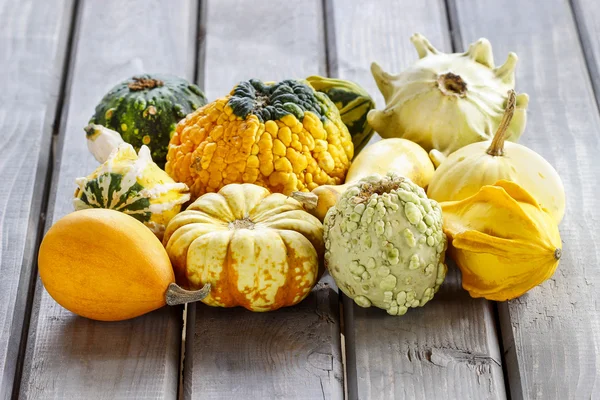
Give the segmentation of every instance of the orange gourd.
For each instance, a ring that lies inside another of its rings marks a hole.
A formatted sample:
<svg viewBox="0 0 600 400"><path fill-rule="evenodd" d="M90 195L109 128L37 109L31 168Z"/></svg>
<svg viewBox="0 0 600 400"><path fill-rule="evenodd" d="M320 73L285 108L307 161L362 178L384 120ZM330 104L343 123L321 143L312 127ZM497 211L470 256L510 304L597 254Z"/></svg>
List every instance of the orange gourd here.
<svg viewBox="0 0 600 400"><path fill-rule="evenodd" d="M49 230L41 243L38 259L39 272L43 285L54 300L73 313L95 320L108 321L117 321L136 317L167 305L174 305L199 300L207 295L210 285L196 292L185 291L176 285L173 270L168 256L159 239L145 226L133 217L111 209L85 209L67 215L56 222Z"/></svg>

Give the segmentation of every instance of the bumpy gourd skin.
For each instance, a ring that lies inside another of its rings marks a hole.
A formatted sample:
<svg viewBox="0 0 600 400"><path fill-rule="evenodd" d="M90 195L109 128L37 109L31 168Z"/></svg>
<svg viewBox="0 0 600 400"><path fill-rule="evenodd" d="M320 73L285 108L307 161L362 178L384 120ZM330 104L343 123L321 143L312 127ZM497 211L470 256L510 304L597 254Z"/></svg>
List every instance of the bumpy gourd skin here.
<svg viewBox="0 0 600 400"><path fill-rule="evenodd" d="M251 80L238 84L228 96L219 99L190 114L178 124L175 134L171 140L165 169L175 180L186 183L190 188L193 199L207 192L215 192L229 183L253 183L267 188L273 192L288 194L294 191L309 191L322 184L342 184L353 155L353 147L350 135L335 106L324 94L316 92L307 84L301 81L287 80L275 84Z"/></svg>
<svg viewBox="0 0 600 400"><path fill-rule="evenodd" d="M329 210L324 222L325 264L341 290L361 307L374 306L385 309L392 315L404 315L410 307L422 306L430 300L444 281L447 269L444 263L444 257L447 241L442 229L442 217L439 203L427 198L423 189L407 179L394 174L389 174L384 177L377 175L366 177L346 190L336 205Z"/></svg>

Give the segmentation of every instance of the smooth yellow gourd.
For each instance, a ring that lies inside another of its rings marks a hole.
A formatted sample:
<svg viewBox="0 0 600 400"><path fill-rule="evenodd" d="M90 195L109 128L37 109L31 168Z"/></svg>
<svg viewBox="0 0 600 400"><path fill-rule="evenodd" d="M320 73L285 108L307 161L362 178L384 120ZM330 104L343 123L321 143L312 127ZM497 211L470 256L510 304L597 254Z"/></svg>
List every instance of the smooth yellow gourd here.
<svg viewBox="0 0 600 400"><path fill-rule="evenodd" d="M440 202L462 200L477 193L483 186L493 184L497 181L502 179L516 182L531 194L552 216L558 225L563 218L565 211L565 196L563 184L556 170L541 156L532 150L520 144L512 142L505 142L505 134L513 114L515 106L515 92L511 90L509 94L509 100L504 117L492 141L479 142L468 145L451 154L447 158L443 159L433 175L427 191L428 197ZM430 154L433 160L444 158L439 152L432 151Z"/></svg>
<svg viewBox="0 0 600 400"><path fill-rule="evenodd" d="M357 182L361 179L374 174L385 176L390 171L409 179L422 188L426 188L434 173L434 167L426 151L417 144L405 139L394 138L390 139L384 139L366 147L357 156L350 166L344 185L325 185L314 188L311 193L299 192L292 193L292 197L300 201L308 211L323 221L327 212L337 201L343 192L353 183Z"/></svg>
<svg viewBox="0 0 600 400"><path fill-rule="evenodd" d="M210 285L195 292L185 291L175 284L174 273L168 256L159 239L145 226L135 218L114 210L93 208L74 212L60 219L49 229L40 246L38 260L39 273L44 286L52 298L63 307L78 315L95 320L108 321L117 321L136 317L167 305L174 305L202 299L209 293Z"/></svg>
<svg viewBox="0 0 600 400"><path fill-rule="evenodd" d="M516 183L502 180L493 185L485 185L474 195L460 201L441 203L443 219L443 229L449 239L448 255L455 261L462 273L462 286L473 297L483 297L490 300L502 301L516 298L551 277L558 266L562 251L562 243L556 222L537 202L529 193Z"/></svg>

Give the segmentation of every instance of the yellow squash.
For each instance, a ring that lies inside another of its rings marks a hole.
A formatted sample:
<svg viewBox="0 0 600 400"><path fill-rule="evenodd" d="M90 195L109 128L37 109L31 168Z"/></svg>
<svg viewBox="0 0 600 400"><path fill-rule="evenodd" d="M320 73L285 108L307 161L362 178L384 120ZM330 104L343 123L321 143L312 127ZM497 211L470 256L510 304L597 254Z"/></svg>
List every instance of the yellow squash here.
<svg viewBox="0 0 600 400"><path fill-rule="evenodd" d="M310 213L323 221L327 212L337 201L343 192L352 184L370 175L377 174L384 176L390 171L409 179L422 188L426 188L429 183L434 172L434 167L425 150L415 143L405 139L393 138L381 140L364 148L356 157L351 165L344 185L323 185L313 189L311 193L297 192L292 193L292 197L300 201Z"/></svg>
<svg viewBox="0 0 600 400"><path fill-rule="evenodd" d="M493 184L497 181L502 179L516 182L531 194L553 217L558 224L562 220L565 210L565 196L563 184L557 172L542 156L522 145L512 142L505 142L506 131L514 112L516 100L515 92L511 90L509 94L509 100L504 117L492 141L479 142L468 145L451 154L443 160L433 175L427 191L427 196L439 202L461 200L478 192L482 186ZM432 151L431 155L434 160L444 158L439 152Z"/></svg>
<svg viewBox="0 0 600 400"><path fill-rule="evenodd" d="M460 201L441 203L443 219L443 228L450 241L448 253L455 261L462 273L462 284L472 297L483 297L491 300L502 301L516 298L551 277L558 265L562 250L561 239L557 225L552 216L539 206L536 200L526 191L514 182L502 180L493 185L484 186L472 196Z"/></svg>
<svg viewBox="0 0 600 400"><path fill-rule="evenodd" d="M319 268L324 251L323 226L316 218L304 211L298 202L280 193L271 194L267 189L254 184L231 184L224 187L217 193L208 193L199 198L169 223L163 240L175 270L177 282L186 288L195 289L207 284L212 284L211 294L202 301L210 306L227 307L242 306L253 311L268 311L296 304L306 297L324 270Z"/></svg>
<svg viewBox="0 0 600 400"><path fill-rule="evenodd" d="M158 238L137 219L112 209L91 208L71 213L60 219L49 229L40 246L38 260L39 272L43 285L54 300L69 311L87 318L104 321L117 321L136 317L167 305L173 305L200 300L209 293L210 285L196 292L185 291L175 284L174 273L167 254Z"/></svg>

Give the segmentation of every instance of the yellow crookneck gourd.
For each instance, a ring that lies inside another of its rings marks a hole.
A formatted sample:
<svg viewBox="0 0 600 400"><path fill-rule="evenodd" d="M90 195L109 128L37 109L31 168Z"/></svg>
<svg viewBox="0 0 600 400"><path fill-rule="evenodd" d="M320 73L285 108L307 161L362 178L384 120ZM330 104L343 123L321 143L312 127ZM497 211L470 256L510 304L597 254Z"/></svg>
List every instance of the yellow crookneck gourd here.
<svg viewBox="0 0 600 400"><path fill-rule="evenodd" d="M391 171L409 179L422 188L426 188L429 183L434 172L434 167L425 150L415 143L405 139L394 138L382 140L366 147L357 156L350 166L344 185L323 185L313 189L311 193L301 192L293 192L291 196L302 203L307 211L323 221L327 212L331 208L350 185L370 175L377 174L384 176Z"/></svg>
<svg viewBox="0 0 600 400"><path fill-rule="evenodd" d="M499 180L503 179L516 182L531 194L553 217L558 225L561 221L565 212L565 196L563 184L557 171L541 156L532 150L520 144L512 142L505 142L507 129L513 116L516 105L516 95L514 90L509 90L509 99L503 119L493 139L489 141L474 143L461 148L446 158L440 153L433 150L430 154L434 163L440 163L432 178L427 191L428 197L440 202L462 200L478 192L482 186L493 184Z"/></svg>
<svg viewBox="0 0 600 400"><path fill-rule="evenodd" d="M551 215L546 212L529 193L516 183L500 179L496 184L482 187L476 194L460 201L441 203L443 219L443 229L449 239L448 255L455 261L462 273L462 286L473 297L483 297L490 300L503 301L516 298L551 277L558 265L562 250L561 239L557 225Z"/></svg>

